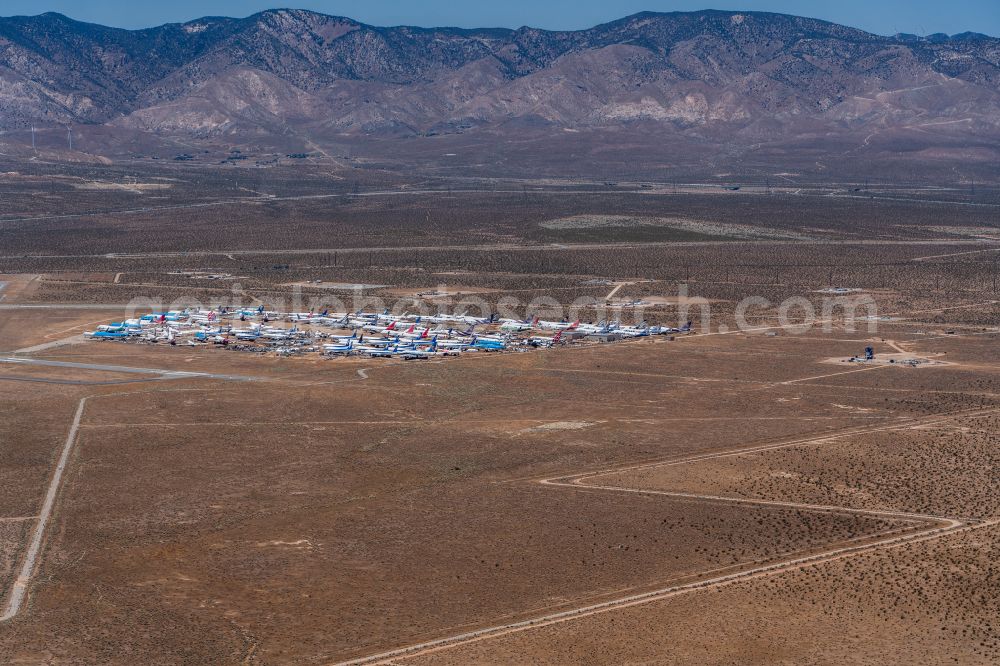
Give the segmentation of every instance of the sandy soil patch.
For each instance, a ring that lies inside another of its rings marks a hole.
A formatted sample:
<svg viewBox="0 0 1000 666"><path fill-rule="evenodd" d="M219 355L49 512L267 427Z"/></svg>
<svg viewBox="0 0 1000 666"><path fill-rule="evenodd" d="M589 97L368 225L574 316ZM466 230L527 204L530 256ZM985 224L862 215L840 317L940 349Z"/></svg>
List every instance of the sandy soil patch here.
<svg viewBox="0 0 1000 666"><path fill-rule="evenodd" d="M281 286L293 287L297 286L300 287L337 290L369 290L382 289L389 285L377 284L330 282L321 281L317 282L307 282L299 282L285 283Z"/></svg>
<svg viewBox="0 0 1000 666"><path fill-rule="evenodd" d="M0 303L17 303L21 298L30 296L37 291L41 276L34 274L0 274Z"/></svg>
<svg viewBox="0 0 1000 666"><path fill-rule="evenodd" d="M696 233L715 236L744 239L811 240L811 236L801 233L751 225L712 222L690 218L672 217L655 217L616 215L577 215L539 222L540 227L552 230L570 230L639 227L666 227Z"/></svg>
<svg viewBox="0 0 1000 666"><path fill-rule="evenodd" d="M876 353L875 358L867 361L862 357L833 357L825 359L821 362L831 364L843 364L860 367L869 366L896 365L896 366L921 368L949 366L954 364L938 358L934 355L921 355L910 353Z"/></svg>
<svg viewBox="0 0 1000 666"><path fill-rule="evenodd" d="M697 305L721 302L721 299L711 299L702 297L676 296L645 296L635 299L623 298L613 299L609 302L612 305Z"/></svg>
<svg viewBox="0 0 1000 666"><path fill-rule="evenodd" d="M77 189L87 190L118 191L130 192L139 194L150 191L165 190L170 189L172 185L165 183L159 183L137 182L133 183L127 182L89 181L81 183L72 183L73 187Z"/></svg>
<svg viewBox="0 0 1000 666"><path fill-rule="evenodd" d="M496 293L500 291L499 289L469 286L444 286L446 287L415 289L396 289L388 290L390 294L398 296L410 296L418 298L442 298L477 294L482 293Z"/></svg>
<svg viewBox="0 0 1000 666"><path fill-rule="evenodd" d="M945 234L965 237L995 239L1000 238L1000 233L996 228L981 226L964 226L937 225L933 226L924 227Z"/></svg>
<svg viewBox="0 0 1000 666"><path fill-rule="evenodd" d="M594 425L594 422L580 421L557 421L543 424L527 429L522 432L548 432L553 431L576 430L584 429Z"/></svg>

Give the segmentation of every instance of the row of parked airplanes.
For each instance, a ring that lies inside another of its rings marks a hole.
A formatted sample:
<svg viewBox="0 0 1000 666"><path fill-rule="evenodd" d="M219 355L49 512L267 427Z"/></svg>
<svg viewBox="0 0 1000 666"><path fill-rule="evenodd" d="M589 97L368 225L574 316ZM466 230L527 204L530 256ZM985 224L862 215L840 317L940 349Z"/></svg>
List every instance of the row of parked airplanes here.
<svg viewBox="0 0 1000 666"><path fill-rule="evenodd" d="M661 326L625 326L615 322L588 323L534 319L523 320L444 314L421 316L405 314L356 312L352 313L282 313L267 311L262 306L256 309L179 311L152 313L136 318L100 326L84 336L94 340L121 340L132 339L173 344L184 341L191 345L200 342L228 345L231 340L253 343L288 344L277 351L288 353L311 343L318 343L326 356L358 355L412 359L454 355L467 351L503 351L516 346L549 347L581 334L605 334L623 338L689 332L691 324L676 328ZM552 332L552 335L517 336L517 333ZM279 321L292 322L292 328L271 325ZM344 334L322 331L320 327L349 332ZM300 329L298 324L309 324L309 330Z"/></svg>

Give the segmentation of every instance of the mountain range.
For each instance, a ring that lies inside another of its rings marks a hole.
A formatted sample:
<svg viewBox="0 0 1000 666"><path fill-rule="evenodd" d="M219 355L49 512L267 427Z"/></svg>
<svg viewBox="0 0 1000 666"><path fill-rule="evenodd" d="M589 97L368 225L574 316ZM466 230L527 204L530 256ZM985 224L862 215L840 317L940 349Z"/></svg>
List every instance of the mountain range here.
<svg viewBox="0 0 1000 666"><path fill-rule="evenodd" d="M199 138L299 135L428 135L523 128L586 129L650 124L694 136L723 133L748 142L794 134L870 134L902 127L912 132L947 132L990 139L1000 135L1000 39L980 34L883 36L819 20L772 13L716 11L638 14L581 31L380 27L302 10L278 9L240 18L212 17L140 30L125 30L74 21L60 14L0 18L0 130L87 124L117 130Z"/></svg>

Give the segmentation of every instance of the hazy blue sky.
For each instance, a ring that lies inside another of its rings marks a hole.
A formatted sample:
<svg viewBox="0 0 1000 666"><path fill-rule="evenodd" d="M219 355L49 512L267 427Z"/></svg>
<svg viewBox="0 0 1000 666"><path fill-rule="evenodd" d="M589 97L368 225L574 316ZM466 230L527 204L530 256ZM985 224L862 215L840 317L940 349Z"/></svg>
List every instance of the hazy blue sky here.
<svg viewBox="0 0 1000 666"><path fill-rule="evenodd" d="M402 25L478 27L519 27L523 25L552 29L580 29L640 11L685 11L709 8L722 9L773 11L821 18L883 34L906 32L921 34L944 32L952 34L969 30L1000 36L1000 0L734 0L720 1L658 0L477 0L470 2L451 0L368 0L364 2L339 0L179 0L146 2L142 0L1 0L0 15L35 14L55 10L75 19L129 28L147 27L168 22L180 22L208 15L245 16L264 9L283 6L310 9L330 14L346 16L375 25Z"/></svg>

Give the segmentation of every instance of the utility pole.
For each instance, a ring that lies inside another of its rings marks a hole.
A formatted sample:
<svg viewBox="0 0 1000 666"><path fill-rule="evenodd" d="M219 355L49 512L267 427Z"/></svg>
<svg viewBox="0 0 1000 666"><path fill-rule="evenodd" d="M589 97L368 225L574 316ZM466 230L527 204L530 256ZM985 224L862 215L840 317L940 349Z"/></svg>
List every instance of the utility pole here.
<svg viewBox="0 0 1000 666"><path fill-rule="evenodd" d="M68 142L69 150L71 151L73 150L72 137L72 132L71 127L68 127L67 130Z"/></svg>

